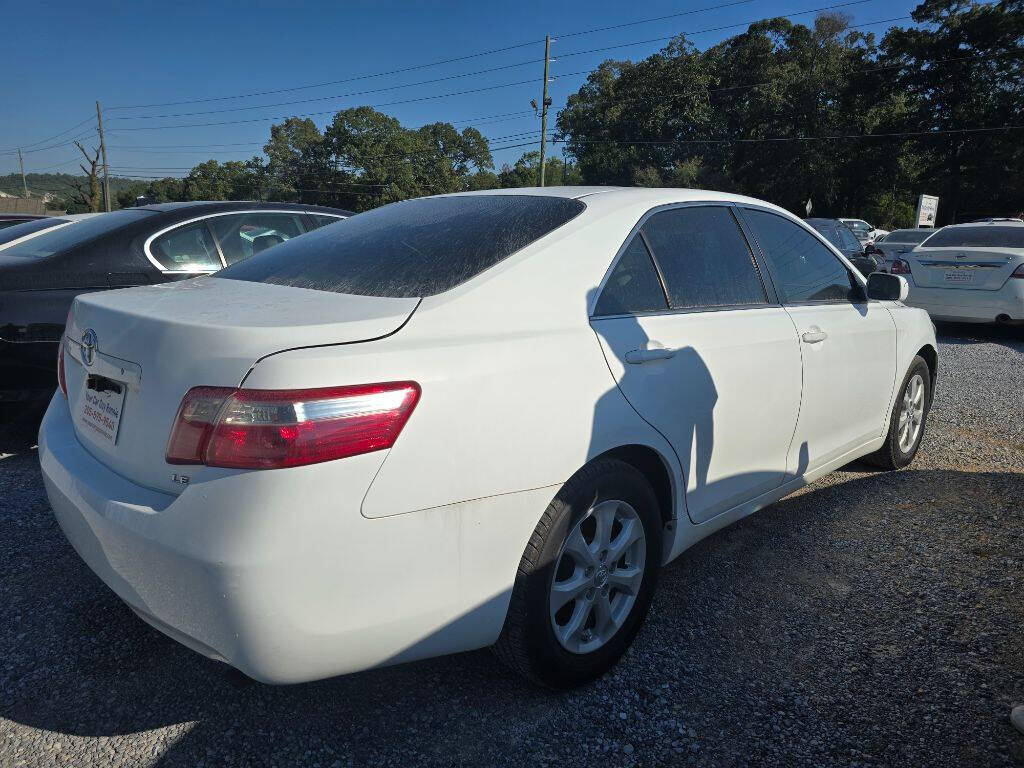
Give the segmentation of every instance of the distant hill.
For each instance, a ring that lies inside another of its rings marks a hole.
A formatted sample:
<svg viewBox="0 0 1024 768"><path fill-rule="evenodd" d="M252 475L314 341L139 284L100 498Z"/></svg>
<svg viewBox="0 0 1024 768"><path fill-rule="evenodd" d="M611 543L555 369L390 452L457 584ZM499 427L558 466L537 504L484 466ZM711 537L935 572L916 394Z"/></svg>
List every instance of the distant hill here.
<svg viewBox="0 0 1024 768"><path fill-rule="evenodd" d="M62 198L68 194L72 179L77 179L84 182L88 180L86 176L79 174L72 174L28 173L26 179L30 193L34 196L49 193ZM0 176L0 191L19 196L23 194L22 176L16 172L5 176ZM111 176L109 180L112 198L116 199L117 193L127 188L133 188L143 182L127 178Z"/></svg>

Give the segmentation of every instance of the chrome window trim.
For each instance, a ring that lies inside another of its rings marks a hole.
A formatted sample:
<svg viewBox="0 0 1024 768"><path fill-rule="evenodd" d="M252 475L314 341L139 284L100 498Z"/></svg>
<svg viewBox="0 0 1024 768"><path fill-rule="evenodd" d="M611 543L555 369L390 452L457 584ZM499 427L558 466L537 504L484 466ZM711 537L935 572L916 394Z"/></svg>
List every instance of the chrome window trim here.
<svg viewBox="0 0 1024 768"><path fill-rule="evenodd" d="M153 255L151 251L151 244L157 238L177 228L218 217L233 215L244 215L256 213L278 213L291 214L301 218L306 211L298 210L258 209L223 211L204 215L177 222L162 229L147 237L143 245L143 252L152 265L158 269L161 273L169 275L179 274L198 275L207 275L218 270L173 270L165 268ZM222 268L227 266L216 237L211 230L211 235L218 253Z"/></svg>
<svg viewBox="0 0 1024 768"><path fill-rule="evenodd" d="M736 211L737 203L730 201L702 200L662 204L647 210L629 232L613 258L588 305L588 316L590 320L672 314L690 314L704 312L773 307L782 307L770 276L766 272L761 258L742 217ZM695 207L721 207L733 209L731 213L742 237L750 250L758 275L766 294L766 302L755 304L721 305L705 307L672 308L668 295L668 287L663 277L656 255L641 230L646 221L655 214L668 210ZM595 310L598 301L626 249L637 236L642 237L669 305L667 309L615 315L596 315Z"/></svg>

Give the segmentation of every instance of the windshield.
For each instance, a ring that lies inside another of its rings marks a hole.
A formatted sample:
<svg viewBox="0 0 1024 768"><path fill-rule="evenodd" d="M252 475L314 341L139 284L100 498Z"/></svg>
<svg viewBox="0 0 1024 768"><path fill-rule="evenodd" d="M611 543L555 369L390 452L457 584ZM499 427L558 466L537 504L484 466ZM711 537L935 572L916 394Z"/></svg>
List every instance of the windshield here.
<svg viewBox="0 0 1024 768"><path fill-rule="evenodd" d="M905 230L898 230L886 235L883 242L890 243L900 243L915 244L920 243L936 232L932 229L907 229Z"/></svg>
<svg viewBox="0 0 1024 768"><path fill-rule="evenodd" d="M121 226L137 221L142 217L151 214L143 211L128 209L101 214L77 221L66 227L60 227L9 247L3 250L4 256L18 256L32 258L43 258L77 246L98 236L114 230Z"/></svg>
<svg viewBox="0 0 1024 768"><path fill-rule="evenodd" d="M0 232L0 246L30 234L37 232L43 231L50 228L69 223L66 219L56 218L43 218L25 222L4 228Z"/></svg>
<svg viewBox="0 0 1024 768"><path fill-rule="evenodd" d="M969 226L947 227L940 230L927 240L927 247L981 247L1024 248L1024 226L1015 226L1011 225L997 226L984 225L986 226Z"/></svg>
<svg viewBox="0 0 1024 768"><path fill-rule="evenodd" d="M843 222L846 226L852 230L858 235L867 235L870 230L869 225L863 221L855 220L854 221L848 220Z"/></svg>
<svg viewBox="0 0 1024 768"><path fill-rule="evenodd" d="M579 199L529 195L469 195L423 198L390 204L291 240L216 273L217 277L361 295L404 298L429 296L444 292L470 279L574 218L586 207Z"/></svg>

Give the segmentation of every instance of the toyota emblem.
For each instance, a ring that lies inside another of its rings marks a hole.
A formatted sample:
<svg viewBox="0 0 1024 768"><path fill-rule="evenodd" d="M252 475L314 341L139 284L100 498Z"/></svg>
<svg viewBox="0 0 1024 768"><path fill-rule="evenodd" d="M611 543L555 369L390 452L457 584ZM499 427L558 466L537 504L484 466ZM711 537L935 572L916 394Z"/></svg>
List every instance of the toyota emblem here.
<svg viewBox="0 0 1024 768"><path fill-rule="evenodd" d="M80 355L83 363L87 366L91 366L93 361L94 353L98 345L97 336L94 330L90 328L85 330L81 338L81 350Z"/></svg>

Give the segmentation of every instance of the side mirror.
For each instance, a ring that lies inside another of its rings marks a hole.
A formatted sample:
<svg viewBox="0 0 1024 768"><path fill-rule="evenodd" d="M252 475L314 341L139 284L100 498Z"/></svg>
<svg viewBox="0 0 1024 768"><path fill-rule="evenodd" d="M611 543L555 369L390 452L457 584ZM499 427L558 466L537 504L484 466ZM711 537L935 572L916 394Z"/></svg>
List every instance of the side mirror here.
<svg viewBox="0 0 1024 768"><path fill-rule="evenodd" d="M900 276L881 272L872 272L867 279L867 293L869 299L888 301L905 301L909 294L909 285L906 279Z"/></svg>

